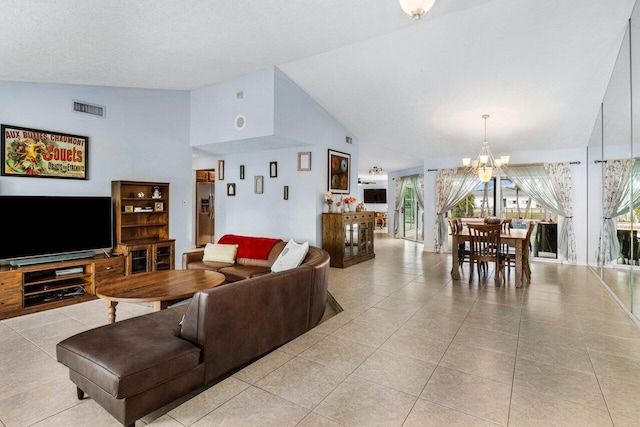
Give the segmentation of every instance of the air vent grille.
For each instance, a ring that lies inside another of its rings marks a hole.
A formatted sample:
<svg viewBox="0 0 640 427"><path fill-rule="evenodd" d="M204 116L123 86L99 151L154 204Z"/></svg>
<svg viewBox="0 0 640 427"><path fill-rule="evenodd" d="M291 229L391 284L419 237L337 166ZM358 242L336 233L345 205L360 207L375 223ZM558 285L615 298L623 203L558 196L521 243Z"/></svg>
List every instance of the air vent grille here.
<svg viewBox="0 0 640 427"><path fill-rule="evenodd" d="M88 114L100 117L105 117L105 107L97 105L94 105L82 102L74 101L73 104L73 110L77 112Z"/></svg>

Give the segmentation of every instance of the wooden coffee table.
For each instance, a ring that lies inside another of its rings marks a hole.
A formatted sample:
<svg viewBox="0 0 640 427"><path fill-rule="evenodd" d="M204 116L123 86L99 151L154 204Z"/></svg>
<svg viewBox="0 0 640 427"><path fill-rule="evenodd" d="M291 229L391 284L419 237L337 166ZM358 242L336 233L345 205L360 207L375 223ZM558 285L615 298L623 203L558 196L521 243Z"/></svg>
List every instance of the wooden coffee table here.
<svg viewBox="0 0 640 427"><path fill-rule="evenodd" d="M118 278L105 285L101 285L95 295L105 300L108 311L108 323L115 323L117 302L154 302L154 312L167 308L169 301L188 298L198 291L215 287L224 283L225 279L224 275L216 272L200 270L168 270L164 271L143 273Z"/></svg>

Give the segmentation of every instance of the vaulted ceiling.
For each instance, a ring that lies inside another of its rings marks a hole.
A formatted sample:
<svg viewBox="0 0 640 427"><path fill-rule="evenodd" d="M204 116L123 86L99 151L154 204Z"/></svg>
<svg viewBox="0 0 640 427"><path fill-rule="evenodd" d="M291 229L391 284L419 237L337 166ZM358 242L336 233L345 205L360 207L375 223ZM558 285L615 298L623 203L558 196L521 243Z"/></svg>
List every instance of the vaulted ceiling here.
<svg viewBox="0 0 640 427"><path fill-rule="evenodd" d="M474 156L480 148L484 130L483 114L490 114L487 133L494 153L512 150L587 146L635 0L436 0L435 6L422 20L412 21L402 12L397 0L180 0L0 0L0 80L189 90L217 83L266 67L277 66L357 137L360 143L359 174L365 176L373 164L389 171L421 165L424 158L448 156Z"/></svg>

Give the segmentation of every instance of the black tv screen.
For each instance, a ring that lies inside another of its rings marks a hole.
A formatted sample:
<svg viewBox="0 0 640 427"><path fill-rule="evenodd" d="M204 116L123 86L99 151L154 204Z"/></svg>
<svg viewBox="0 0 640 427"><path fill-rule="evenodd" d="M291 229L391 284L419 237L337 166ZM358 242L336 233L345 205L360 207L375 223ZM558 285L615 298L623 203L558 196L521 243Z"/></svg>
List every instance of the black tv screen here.
<svg viewBox="0 0 640 427"><path fill-rule="evenodd" d="M364 203L387 203L386 193L386 189L382 188L383 189L364 189L363 192Z"/></svg>
<svg viewBox="0 0 640 427"><path fill-rule="evenodd" d="M0 256L2 260L103 249L112 248L112 205L110 197L96 196L14 196L2 195L0 199L0 209L5 219L0 240Z"/></svg>

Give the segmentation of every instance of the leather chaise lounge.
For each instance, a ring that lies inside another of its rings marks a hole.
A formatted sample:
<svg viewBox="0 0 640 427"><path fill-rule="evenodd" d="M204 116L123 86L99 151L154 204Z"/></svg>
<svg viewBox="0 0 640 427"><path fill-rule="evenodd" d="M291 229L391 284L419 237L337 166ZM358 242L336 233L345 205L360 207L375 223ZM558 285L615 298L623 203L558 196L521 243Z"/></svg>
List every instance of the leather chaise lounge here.
<svg viewBox="0 0 640 427"><path fill-rule="evenodd" d="M124 425L133 426L136 420L197 389L220 380L234 371L304 333L318 324L323 315L327 297L329 254L320 248L310 247L307 256L299 267L275 273L267 273L196 293L189 303L177 305L165 310L121 321L86 331L61 341L57 346L57 360L69 368L70 378L77 386L78 396L81 400L85 393L93 399Z"/></svg>

